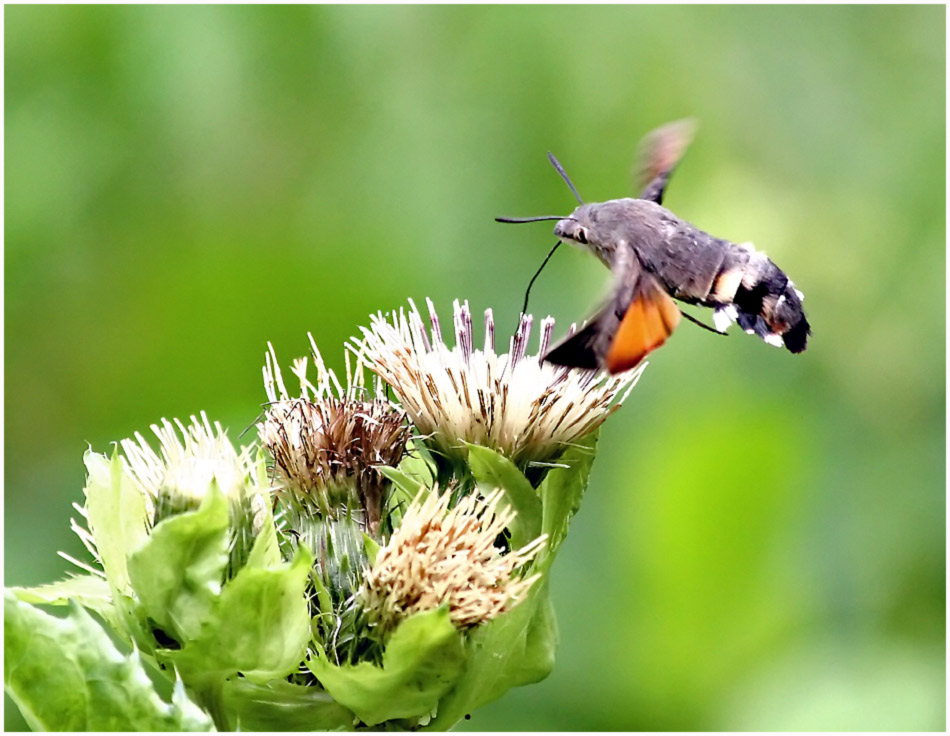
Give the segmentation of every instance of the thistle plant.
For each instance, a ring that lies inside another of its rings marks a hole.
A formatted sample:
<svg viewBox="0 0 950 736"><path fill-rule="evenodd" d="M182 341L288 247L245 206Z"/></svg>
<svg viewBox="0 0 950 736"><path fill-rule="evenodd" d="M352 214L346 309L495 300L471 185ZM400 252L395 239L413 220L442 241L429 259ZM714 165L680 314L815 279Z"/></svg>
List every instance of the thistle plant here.
<svg viewBox="0 0 950 736"><path fill-rule="evenodd" d="M89 552L75 574L55 584L5 591L5 687L33 727L50 730L443 730L511 688L542 680L552 670L557 635L547 588L553 562L586 488L599 428L635 385L643 368L614 377L552 366L541 361L555 323L542 320L537 354L529 352L533 318L524 314L504 353L496 352L493 314L486 310L483 347L477 348L468 304L454 303L452 345L444 341L438 315L428 302L428 328L412 302L407 310L376 315L345 348L346 376L339 381L310 337L311 356L290 366L300 390L288 391L275 350L269 344L263 368L265 398L253 438L238 447L202 413L187 423L164 420L153 426L153 442L140 435L119 441L110 456L87 451L85 498L72 525ZM38 606L67 606L66 615L53 617Z"/></svg>

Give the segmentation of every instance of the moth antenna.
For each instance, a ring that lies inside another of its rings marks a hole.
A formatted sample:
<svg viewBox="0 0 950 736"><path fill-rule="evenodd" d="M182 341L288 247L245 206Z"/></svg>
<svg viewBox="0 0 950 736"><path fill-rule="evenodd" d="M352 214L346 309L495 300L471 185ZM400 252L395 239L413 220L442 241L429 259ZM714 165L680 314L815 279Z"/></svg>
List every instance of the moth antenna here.
<svg viewBox="0 0 950 736"><path fill-rule="evenodd" d="M526 315L527 313L528 302L531 288L543 269L551 258L561 243L562 241L558 240L528 284L525 294L524 303L521 314Z"/></svg>
<svg viewBox="0 0 950 736"><path fill-rule="evenodd" d="M721 332L712 327L709 326L698 319L692 316L681 309L680 310L680 314L688 320L701 327L720 336L728 336L728 333Z"/></svg>
<svg viewBox="0 0 950 736"><path fill-rule="evenodd" d="M574 219L572 218L561 216L555 216L540 216L523 218L503 217L496 217L494 221L504 223L525 223L551 220Z"/></svg>
<svg viewBox="0 0 950 736"><path fill-rule="evenodd" d="M584 204L584 203L566 172L554 155L550 152L548 152L548 159L568 186L580 204Z"/></svg>

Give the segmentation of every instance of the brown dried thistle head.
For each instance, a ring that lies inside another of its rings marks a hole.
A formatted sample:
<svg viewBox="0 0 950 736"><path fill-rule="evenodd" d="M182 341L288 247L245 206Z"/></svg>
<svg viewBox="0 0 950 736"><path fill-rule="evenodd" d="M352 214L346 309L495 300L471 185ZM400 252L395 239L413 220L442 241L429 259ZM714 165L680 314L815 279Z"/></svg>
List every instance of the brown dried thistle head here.
<svg viewBox="0 0 950 736"><path fill-rule="evenodd" d="M405 414L383 399L364 400L366 390L362 383L362 370L358 364L355 379L347 369L347 385L345 390L324 363L310 335L317 380L315 385L307 379L307 359L296 360L293 369L301 384L301 397L291 399L284 385L273 348L270 344L264 368L264 381L269 401L258 427L259 436L274 460L278 497L298 512L332 518L353 513L374 535L378 530L388 482L378 469L379 465L396 466L404 454L410 430L405 421Z"/></svg>

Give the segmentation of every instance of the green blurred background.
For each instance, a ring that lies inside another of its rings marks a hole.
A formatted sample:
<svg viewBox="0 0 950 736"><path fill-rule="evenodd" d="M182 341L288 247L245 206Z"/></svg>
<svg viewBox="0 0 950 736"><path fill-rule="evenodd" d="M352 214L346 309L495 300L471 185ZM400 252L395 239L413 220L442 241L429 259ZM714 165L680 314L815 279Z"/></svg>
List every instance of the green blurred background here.
<svg viewBox="0 0 950 736"><path fill-rule="evenodd" d="M684 322L605 429L591 487L553 574L562 645L553 675L475 713L466 729L595 730L943 730L945 723L945 16L944 7L7 7L5 11L5 583L51 582L69 569L55 551L82 552L67 526L83 484L82 454L88 443L100 450L159 419L206 410L237 435L253 421L264 398L259 371L268 339L284 363L305 352L310 329L331 365L342 368L342 344L372 312L431 297L448 321L453 298L468 298L475 313L492 306L500 326L513 326L527 282L552 243L551 223L504 227L493 216L568 213L575 201L544 158L554 150L588 202L629 195L632 156L643 133L671 119L695 115L700 132L667 192L666 205L704 230L764 249L803 289L814 336L807 353L796 357L740 334L718 339ZM607 274L591 256L564 248L534 288L531 311L559 319L558 334L599 302ZM7 728L23 726L8 701Z"/></svg>

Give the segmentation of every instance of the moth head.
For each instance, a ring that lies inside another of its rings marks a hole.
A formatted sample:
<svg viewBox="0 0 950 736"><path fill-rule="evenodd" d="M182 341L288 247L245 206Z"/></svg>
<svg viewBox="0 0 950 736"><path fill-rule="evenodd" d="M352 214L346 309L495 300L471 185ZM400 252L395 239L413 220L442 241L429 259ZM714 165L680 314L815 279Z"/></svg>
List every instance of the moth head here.
<svg viewBox="0 0 950 736"><path fill-rule="evenodd" d="M577 221L572 219L563 219L557 223L554 230L554 234L562 241L574 245L585 246L589 245L589 230Z"/></svg>
<svg viewBox="0 0 950 736"><path fill-rule="evenodd" d="M582 247L590 245L591 237L589 218L585 217L581 210L587 209L585 205L577 208L571 216L563 218L557 222L554 229L554 233L561 241Z"/></svg>

